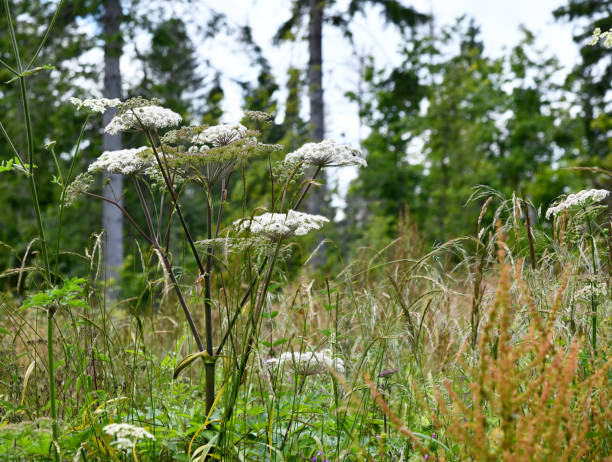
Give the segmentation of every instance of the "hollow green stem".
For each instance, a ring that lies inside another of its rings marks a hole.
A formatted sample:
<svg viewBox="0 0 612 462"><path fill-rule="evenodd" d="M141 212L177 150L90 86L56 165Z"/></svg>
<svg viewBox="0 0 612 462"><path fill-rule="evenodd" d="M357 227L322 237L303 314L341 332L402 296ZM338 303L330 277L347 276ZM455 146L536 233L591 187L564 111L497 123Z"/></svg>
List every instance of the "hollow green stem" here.
<svg viewBox="0 0 612 462"><path fill-rule="evenodd" d="M55 312L55 306L50 306L47 311L48 327L47 338L48 360L49 386L52 426L52 430L53 440L52 444L55 462L59 462L59 455L55 444L58 440L57 412L56 403L55 381L54 374L54 360L53 337L53 319Z"/></svg>
<svg viewBox="0 0 612 462"><path fill-rule="evenodd" d="M597 348L597 325L598 321L597 317L597 304L595 300L594 283L594 279L596 272L596 265L595 248L596 244L591 221L590 217L587 214L587 221L589 229L589 233L591 238L591 247L592 269L592 277L590 282L591 290L591 303L592 315L591 319L592 329L592 336L591 340L593 352L595 352ZM586 215L586 208L585 213Z"/></svg>
<svg viewBox="0 0 612 462"><path fill-rule="evenodd" d="M143 129L146 136L152 149L163 178L167 188L175 210L183 229L184 233L197 264L201 275L205 275L206 271L203 265L196 248L179 205L177 197L167 171L162 162L160 156L150 132L143 126Z"/></svg>
<svg viewBox="0 0 612 462"><path fill-rule="evenodd" d="M205 292L204 297L206 350L211 357L213 356L212 322L211 289L212 253L213 249L209 245L206 250L206 271L204 274L204 288ZM211 361L207 361L205 366L206 388L206 412L208 414L214 402L215 396L215 364ZM212 237L212 207L210 201L210 197L207 193L206 201L207 211L206 217L207 221L207 237L210 241Z"/></svg>
<svg viewBox="0 0 612 462"><path fill-rule="evenodd" d="M22 74L23 70L18 46L12 21L8 0L4 1L9 33L17 66L17 70L20 74L19 81L22 104L24 111L24 116L26 127L26 132L28 155L29 168L28 181L36 220L40 243L44 269L44 274L47 284L51 284L51 277L47 243L44 230L38 197L37 188L34 173L34 148L33 131L31 121L25 78Z"/></svg>
<svg viewBox="0 0 612 462"><path fill-rule="evenodd" d="M62 190L60 198L60 207L59 212L57 236L55 254L55 273L58 274L59 257L61 237L61 233L63 222L63 215L65 207L65 195L68 184L70 181L76 162L77 157L80 151L80 146L90 115L88 114L82 126L76 145L74 153L68 173L64 181L62 179ZM59 165L56 158L58 173L61 177L61 173ZM54 156L55 158L55 153L53 151Z"/></svg>
<svg viewBox="0 0 612 462"><path fill-rule="evenodd" d="M169 261L166 254L159 244L156 237L153 222L150 214L143 194L137 179L132 175L132 179L142 207L150 234L148 240L158 253L162 261L163 266L170 277L178 299L182 309L190 327L193 336L200 351L204 351L204 347L196 325L190 310L187 304L174 273L172 266Z"/></svg>

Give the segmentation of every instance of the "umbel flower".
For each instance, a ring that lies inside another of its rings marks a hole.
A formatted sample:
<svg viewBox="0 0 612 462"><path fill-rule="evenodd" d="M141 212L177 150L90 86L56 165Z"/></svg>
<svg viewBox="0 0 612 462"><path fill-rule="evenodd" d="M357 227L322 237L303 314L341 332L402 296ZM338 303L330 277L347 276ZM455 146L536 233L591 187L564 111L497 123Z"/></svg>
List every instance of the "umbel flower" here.
<svg viewBox="0 0 612 462"><path fill-rule="evenodd" d="M245 137L247 133L247 128L240 124L220 124L222 125L211 126L205 129L193 137L192 142L199 145L207 145L215 147L228 145Z"/></svg>
<svg viewBox="0 0 612 462"><path fill-rule="evenodd" d="M327 371L331 369L339 373L344 373L344 362L339 358L334 358L330 349L325 349L318 352L287 352L283 353L277 358L273 358L267 359L265 363L268 368L278 367L288 369L297 374L305 376L319 374Z"/></svg>
<svg viewBox="0 0 612 462"><path fill-rule="evenodd" d="M249 218L235 221L233 226L240 231L249 231L255 234L263 234L274 239L278 239L293 236L298 236L305 235L312 230L319 229L329 221L326 217L300 212L293 210L289 210L287 214L277 213L267 213Z"/></svg>
<svg viewBox="0 0 612 462"><path fill-rule="evenodd" d="M138 440L145 439L150 439L155 440L154 436L146 430L144 428L125 423L116 423L103 426L103 430L107 435L116 437L116 440L114 444L119 450L130 450Z"/></svg>
<svg viewBox="0 0 612 462"><path fill-rule="evenodd" d="M104 113L108 108L120 106L121 102L119 99L113 99L101 98L97 99L93 98L87 99L82 100L78 98L70 98L70 103L76 106L77 110L83 107L93 112Z"/></svg>
<svg viewBox="0 0 612 462"><path fill-rule="evenodd" d="M138 107L128 108L121 113L114 116L110 123L106 126L105 131L110 134L115 134L126 131L144 128L149 129L159 129L173 127L179 125L182 119L180 115L169 109L154 105L147 105Z"/></svg>
<svg viewBox="0 0 612 462"><path fill-rule="evenodd" d="M548 208L546 212L546 219L550 219L551 215L556 216L562 212L578 206L583 206L589 203L600 201L608 196L610 192L603 189L591 189L587 190L583 190L575 194L571 194L565 199L554 206Z"/></svg>
<svg viewBox="0 0 612 462"><path fill-rule="evenodd" d="M253 135L256 133L239 124L226 124L214 126L189 126L167 132L162 138L166 154L174 149L174 153L170 156L169 163L171 167L175 168L192 181L206 188L212 187L220 180L228 177L239 161L243 161L258 152L269 150L270 146L259 143Z"/></svg>
<svg viewBox="0 0 612 462"><path fill-rule="evenodd" d="M318 143L307 143L295 151L289 154L285 158L285 162L292 163L302 163L307 166L320 167L367 166L367 162L361 156L361 152L353 147L330 140L326 140Z"/></svg>
<svg viewBox="0 0 612 462"><path fill-rule="evenodd" d="M80 194L84 193L92 186L94 182L94 178L88 173L79 173L70 185L66 188L65 193L65 197L66 205L70 206L76 201Z"/></svg>
<svg viewBox="0 0 612 462"><path fill-rule="evenodd" d="M88 171L91 173L104 171L110 173L122 174L126 175L143 173L152 168L154 160L152 150L148 147L144 146L139 148L109 151L103 152L101 156L89 166Z"/></svg>

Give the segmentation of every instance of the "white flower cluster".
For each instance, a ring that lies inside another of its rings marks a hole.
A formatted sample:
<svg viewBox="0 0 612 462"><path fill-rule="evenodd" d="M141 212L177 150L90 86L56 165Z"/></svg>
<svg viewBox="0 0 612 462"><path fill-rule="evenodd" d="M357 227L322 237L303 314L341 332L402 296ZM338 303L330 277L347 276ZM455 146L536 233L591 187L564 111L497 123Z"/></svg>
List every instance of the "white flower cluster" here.
<svg viewBox="0 0 612 462"><path fill-rule="evenodd" d="M287 214L275 213L267 213L249 218L235 221L234 226L240 231L244 231L248 230L252 233L257 234L263 234L276 239L297 235L298 236L305 235L312 230L319 229L329 221L326 217L290 210Z"/></svg>
<svg viewBox="0 0 612 462"><path fill-rule="evenodd" d="M182 119L180 115L169 109L154 105L149 105L129 109L122 113L115 116L106 127L105 131L110 134L116 134L120 132L137 129L144 127L150 129L158 129L176 126L180 123Z"/></svg>
<svg viewBox="0 0 612 462"><path fill-rule="evenodd" d="M212 126L205 129L200 133L194 136L192 140L193 144L202 144L211 145L215 147L229 144L245 137L247 130L247 128L240 124L220 124L222 125Z"/></svg>
<svg viewBox="0 0 612 462"><path fill-rule="evenodd" d="M326 140L318 143L307 143L295 151L289 154L285 157L285 161L292 163L302 162L306 165L318 167L366 166L367 162L361 156L360 151L348 145L337 143L331 140Z"/></svg>
<svg viewBox="0 0 612 462"><path fill-rule="evenodd" d="M115 446L121 450L129 450L134 446L135 442L141 439L150 439L155 440L154 436L146 430L144 428L125 423L120 423L116 424L110 424L105 426L103 430L107 435L116 437Z"/></svg>
<svg viewBox="0 0 612 462"><path fill-rule="evenodd" d="M602 39L604 47L608 48L612 48L612 29L606 32L602 33L600 28L595 28L591 39L589 43L590 46L594 46Z"/></svg>
<svg viewBox="0 0 612 462"><path fill-rule="evenodd" d="M576 206L582 206L590 202L597 202L607 197L610 192L602 189L591 189L589 190L583 190L575 194L571 194L564 200L560 202L555 206L549 208L546 212L546 219L550 219L550 215L555 216L566 210Z"/></svg>
<svg viewBox="0 0 612 462"><path fill-rule="evenodd" d="M112 107L116 107L122 102L118 99L109 99L105 98L95 99L96 98L80 100L82 99L72 97L69 101L72 104L76 106L77 110L83 107L88 109L93 112L104 113L108 108Z"/></svg>
<svg viewBox="0 0 612 462"><path fill-rule="evenodd" d="M332 357L332 353L330 349L325 349L318 352L286 352L281 354L280 357L267 359L265 363L268 368L286 368L299 375L313 375L322 373L332 369L339 373L344 373L345 369L342 359Z"/></svg>
<svg viewBox="0 0 612 462"><path fill-rule="evenodd" d="M139 148L110 151L106 151L95 161L89 166L88 171L89 173L104 171L112 173L128 175L132 174L143 173L154 166L151 148L144 146Z"/></svg>

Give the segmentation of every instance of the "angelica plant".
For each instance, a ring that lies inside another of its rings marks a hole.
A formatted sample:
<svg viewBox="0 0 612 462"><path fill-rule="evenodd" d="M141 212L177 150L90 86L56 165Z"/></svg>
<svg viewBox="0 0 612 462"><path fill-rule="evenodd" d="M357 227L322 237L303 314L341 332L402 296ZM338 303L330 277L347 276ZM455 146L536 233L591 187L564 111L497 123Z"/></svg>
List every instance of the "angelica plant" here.
<svg viewBox="0 0 612 462"><path fill-rule="evenodd" d="M591 316L591 347L595 353L597 346L598 312L598 298L596 294L595 279L598 270L597 245L594 232L594 212L597 213L597 208L593 206L607 197L611 192L601 189L590 189L588 190L583 190L575 194L571 194L553 206L549 207L546 213L547 220L552 216L557 217L564 214L573 214L577 222L584 221L587 225L591 242L591 267L590 290Z"/></svg>
<svg viewBox="0 0 612 462"><path fill-rule="evenodd" d="M137 233L153 248L170 280L198 348L198 353L190 356L177 367L176 375L197 357L202 357L205 363L206 411L210 414L215 404L215 362L221 355L230 355L237 367L232 379L230 396L225 402L224 423L230 420L251 353L255 345L274 267L285 250L285 241L295 236L302 236L329 223L329 218L297 211L322 168L352 165L364 166L365 162L357 149L330 141L307 144L289 155L277 166L276 171L285 172L272 179L283 200L272 199L272 212L252 214L225 224L223 219L230 183L236 169L246 170L250 157L282 149L281 146L259 143L258 132L238 123L214 126L180 125L181 119L179 115L153 101L135 98L124 102L101 100L71 101L78 107L101 112L110 107L117 107L118 113L104 129L110 133L133 131L142 133L148 142L147 146L104 152L89 166L86 174L79 175L68 190L71 201L78 193L109 202L118 207ZM169 232L174 215L178 218L184 238L196 262L199 273L195 278L195 293L202 298L204 309L204 334L202 339L190 305L179 283L170 253ZM90 191L92 175L101 172L120 173L131 178L147 227L141 227L119 199L124 192L115 190L116 199L106 198ZM249 254L239 265L246 264L251 280L232 313L226 279L239 280L241 276L229 273L225 275L220 253ZM181 193L188 184L201 190L206 221L205 239L196 241L181 205ZM212 305L225 309L226 326L215 349L215 333L220 330L213 324ZM314 176L298 185L292 196L291 191L305 166L316 166ZM251 306L246 317L246 327L237 333L236 326L248 302ZM260 260L257 268L249 268L252 256ZM156 208L154 198L157 190L161 197L160 207ZM169 201L167 212L163 214L163 203ZM213 292L224 296L213 300ZM223 429L219 439L221 445L224 436ZM241 349L236 342L237 338L241 340ZM229 338L231 347L226 351ZM259 120L260 114L252 114Z"/></svg>

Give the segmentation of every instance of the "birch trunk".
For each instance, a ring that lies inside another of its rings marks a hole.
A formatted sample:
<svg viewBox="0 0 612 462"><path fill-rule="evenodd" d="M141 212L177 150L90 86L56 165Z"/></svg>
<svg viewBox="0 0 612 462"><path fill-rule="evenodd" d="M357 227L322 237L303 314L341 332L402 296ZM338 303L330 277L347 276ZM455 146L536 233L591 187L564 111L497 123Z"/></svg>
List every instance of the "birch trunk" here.
<svg viewBox="0 0 612 462"><path fill-rule="evenodd" d="M104 97L109 98L121 98L121 84L120 59L122 52L122 43L120 33L121 7L119 0L107 0L105 4L105 11L103 23L103 28L105 41L104 48ZM117 207L104 201L102 205L102 215L103 227L106 231L106 243L104 251L105 280L113 279L118 282L118 271L123 262L123 216ZM123 176L115 174L106 174L104 180L106 185L103 190L103 196L116 200L121 197L123 186ZM103 151L121 149L121 135L111 135L103 133ZM110 110L103 115L103 122L105 126L109 123L116 111ZM114 299L117 291L113 290L106 294Z"/></svg>

